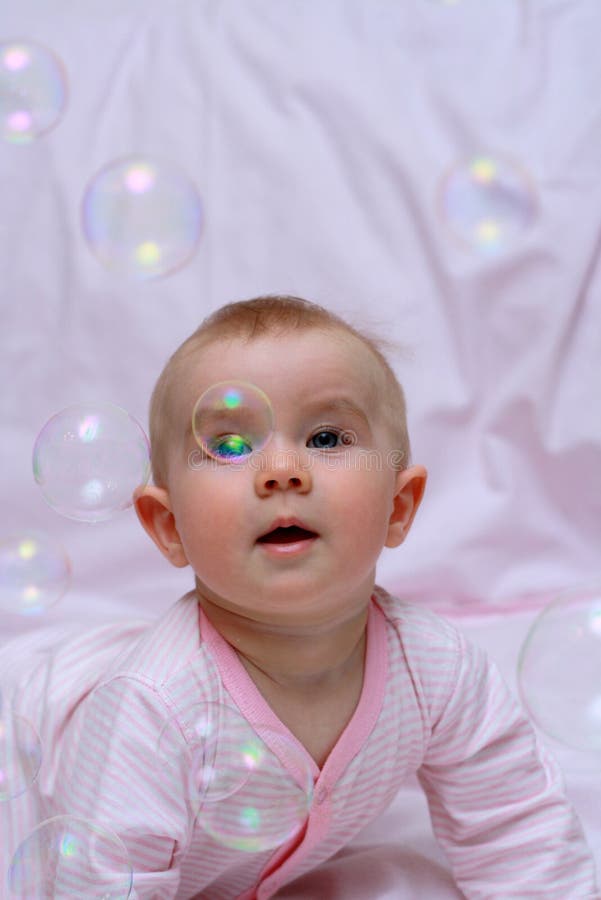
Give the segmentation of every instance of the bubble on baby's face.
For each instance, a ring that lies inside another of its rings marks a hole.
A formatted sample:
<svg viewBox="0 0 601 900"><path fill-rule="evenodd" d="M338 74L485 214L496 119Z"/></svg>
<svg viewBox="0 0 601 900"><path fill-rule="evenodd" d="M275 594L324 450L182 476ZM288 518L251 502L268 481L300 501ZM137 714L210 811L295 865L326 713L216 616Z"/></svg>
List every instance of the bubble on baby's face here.
<svg viewBox="0 0 601 900"><path fill-rule="evenodd" d="M534 185L523 169L512 162L496 157L480 156L455 165L442 179L439 188L439 207L443 221L454 237L465 246L484 254L494 254L511 246L521 237L534 222L537 211L537 201Z"/></svg>
<svg viewBox="0 0 601 900"><path fill-rule="evenodd" d="M584 751L601 752L601 584L582 589L566 592L548 605L533 623L522 646L518 662L518 683L523 701L534 721L545 733L567 746Z"/></svg>
<svg viewBox="0 0 601 900"><path fill-rule="evenodd" d="M203 393L194 406L192 417L192 430L198 445L210 457L223 463L238 463L246 461L251 454L264 448L272 437L274 425L273 408L267 395L255 385L242 381L225 381L214 384Z"/></svg>
<svg viewBox="0 0 601 900"><path fill-rule="evenodd" d="M202 217L201 203L196 187L189 177L172 163L144 157L128 157L110 162L92 178L85 192L82 207L83 230L92 253L106 268L130 279L145 280L168 275L185 265L196 251L201 233Z"/></svg>
<svg viewBox="0 0 601 900"><path fill-rule="evenodd" d="M45 612L57 602L65 593L70 583L71 569L69 558L61 545L49 536L39 532L28 532L0 538L0 612L30 616L38 615Z"/></svg>
<svg viewBox="0 0 601 900"><path fill-rule="evenodd" d="M0 121L4 140L11 143L29 143L47 132L57 124L64 110L66 99L66 76L61 62L49 48L29 40L0 42Z"/></svg>
<svg viewBox="0 0 601 900"><path fill-rule="evenodd" d="M127 900L131 893L133 878L131 862L125 845L111 830L96 822L68 815L60 815L42 822L17 848L8 871L8 887L13 894L39 898L55 898L84 897L93 900Z"/></svg>
<svg viewBox="0 0 601 900"><path fill-rule="evenodd" d="M81 521L96 522L106 520L130 506L135 488L146 483L150 472L150 453L148 439L139 422L124 409L107 402L73 405L56 414L45 424L35 442L33 453L33 466L34 476L48 504L65 517Z"/></svg>
<svg viewBox="0 0 601 900"><path fill-rule="evenodd" d="M0 802L6 802L18 797L27 791L37 779L42 761L42 750L40 738L34 726L27 718L13 714L7 704L0 709Z"/></svg>

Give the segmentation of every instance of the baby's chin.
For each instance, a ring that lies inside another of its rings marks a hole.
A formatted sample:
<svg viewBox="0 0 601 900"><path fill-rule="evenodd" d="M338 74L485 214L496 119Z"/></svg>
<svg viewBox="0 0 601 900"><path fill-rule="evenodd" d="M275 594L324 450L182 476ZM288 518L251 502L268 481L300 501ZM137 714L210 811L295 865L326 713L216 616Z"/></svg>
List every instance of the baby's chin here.
<svg viewBox="0 0 601 900"><path fill-rule="evenodd" d="M350 607L348 597L326 598L304 595L293 601L289 595L281 593L270 596L236 598L219 596L198 582L196 591L199 602L217 629L234 626L239 629L262 634L312 636L334 630L363 612L369 603L369 594L360 609Z"/></svg>

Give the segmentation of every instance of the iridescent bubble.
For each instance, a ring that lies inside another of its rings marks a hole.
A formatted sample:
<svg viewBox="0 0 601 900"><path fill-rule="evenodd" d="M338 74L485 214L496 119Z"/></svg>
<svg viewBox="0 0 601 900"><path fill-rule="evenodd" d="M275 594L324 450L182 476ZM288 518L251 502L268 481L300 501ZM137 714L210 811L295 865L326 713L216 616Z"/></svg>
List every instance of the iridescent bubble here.
<svg viewBox="0 0 601 900"><path fill-rule="evenodd" d="M217 843L248 852L258 852L279 846L296 834L306 821L312 800L313 784L310 763L306 754L284 733L278 733L269 728L260 728L261 736L235 708L212 702L193 704L180 716L169 719L162 730L158 744L158 756L168 766L175 769L178 760L184 758L189 775L188 787L191 806L197 814L199 824ZM289 768L284 767L280 758L286 759Z"/></svg>
<svg viewBox="0 0 601 900"><path fill-rule="evenodd" d="M39 532L34 531L0 538L0 612L14 613L24 615L36 615L44 612L56 603L65 593L70 583L71 569L69 558L61 545L49 536Z"/></svg>
<svg viewBox="0 0 601 900"><path fill-rule="evenodd" d="M3 707L0 711L0 802L11 800L26 792L34 783L38 776L42 759L42 751L40 738L33 724L26 718L12 714L11 709Z"/></svg>
<svg viewBox="0 0 601 900"><path fill-rule="evenodd" d="M192 430L198 445L210 457L221 462L238 463L246 461L251 453L262 449L272 437L274 425L273 411L269 398L260 388L248 382L240 381L226 381L214 384L204 392L195 404L192 415Z"/></svg>
<svg viewBox="0 0 601 900"><path fill-rule="evenodd" d="M309 757L297 744L284 733L258 726L256 732L237 747L238 757L245 760L248 777L238 790L217 802L212 802L210 793L200 795L201 802L197 822L217 843L246 852L259 852L280 846L295 836L306 823L313 798L313 782ZM219 767L222 754L232 756L228 736L224 735L211 751L210 762Z"/></svg>
<svg viewBox="0 0 601 900"><path fill-rule="evenodd" d="M82 207L83 231L93 254L107 268L130 279L145 280L168 275L185 265L196 251L201 233L202 215L201 202L195 185L189 177L172 163L145 157L131 156L110 162L91 179L85 191Z"/></svg>
<svg viewBox="0 0 601 900"><path fill-rule="evenodd" d="M190 706L183 715L187 740L185 740L175 717L167 721L159 736L158 757L171 766L184 751L190 753L190 763L192 804L197 810L202 802L217 802L235 793L247 782L256 764L255 749L256 735L249 723L235 708L214 702L204 702Z"/></svg>
<svg viewBox="0 0 601 900"><path fill-rule="evenodd" d="M535 723L546 733L567 746L586 751L601 751L601 585L585 589L565 592L545 608L532 625L521 648L518 663L518 683L522 699Z"/></svg>
<svg viewBox="0 0 601 900"><path fill-rule="evenodd" d="M440 181L438 201L441 217L453 235L465 246L486 253L495 253L505 249L519 239L534 222L538 206L535 187L528 174L515 163L497 157L479 156L455 165Z"/></svg>
<svg viewBox="0 0 601 900"><path fill-rule="evenodd" d="M68 815L61 815L42 822L19 846L13 857L8 873L8 885L11 892L23 896L56 900L67 900L75 897L102 900L127 900L131 892L133 880L132 867L126 847L117 835L105 827L92 821Z"/></svg>
<svg viewBox="0 0 601 900"><path fill-rule="evenodd" d="M61 514L69 518L89 522L97 522L109 519L117 512L132 505L132 496L136 487L147 482L150 472L150 452L148 439L139 422L125 410L110 403L73 404L55 415L44 425L36 440L33 451L33 468L34 476L48 504Z"/></svg>
<svg viewBox="0 0 601 900"><path fill-rule="evenodd" d="M50 49L31 40L0 42L0 121L4 140L14 143L28 143L52 129L58 122L64 110L66 99L66 76L62 63Z"/></svg>

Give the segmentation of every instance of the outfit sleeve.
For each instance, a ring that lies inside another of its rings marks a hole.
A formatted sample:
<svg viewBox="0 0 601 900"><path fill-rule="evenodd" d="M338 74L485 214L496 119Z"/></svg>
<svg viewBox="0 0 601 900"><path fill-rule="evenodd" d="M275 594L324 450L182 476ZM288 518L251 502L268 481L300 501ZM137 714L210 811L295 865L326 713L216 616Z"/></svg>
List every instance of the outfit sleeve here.
<svg viewBox="0 0 601 900"><path fill-rule="evenodd" d="M579 820L564 792L562 774L556 761L539 743L531 725L498 670L481 649L467 642L461 633L455 631L457 643L452 690L434 713L428 748L417 777L426 795L435 834L451 863L456 882L469 899L542 897L546 900L580 900L601 897L596 880L594 862Z"/></svg>
<svg viewBox="0 0 601 900"><path fill-rule="evenodd" d="M189 843L194 816L190 808L185 751L163 755L158 742L166 725L173 720L173 713L153 685L137 677L117 677L94 690L79 706L63 737L63 747L56 775L56 814L68 814L88 819L112 831L125 845L133 873L132 900L168 900L176 896L180 879L180 861Z"/></svg>

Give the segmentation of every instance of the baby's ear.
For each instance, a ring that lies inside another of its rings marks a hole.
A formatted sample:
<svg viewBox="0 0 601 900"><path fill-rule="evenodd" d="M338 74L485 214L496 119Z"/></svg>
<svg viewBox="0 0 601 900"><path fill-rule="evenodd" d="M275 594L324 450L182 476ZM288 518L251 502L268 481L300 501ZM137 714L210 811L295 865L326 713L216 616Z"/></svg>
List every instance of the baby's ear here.
<svg viewBox="0 0 601 900"><path fill-rule="evenodd" d="M146 531L164 556L176 567L185 567L188 563L185 553L176 525L167 490L151 485L136 488L133 496L135 508L139 520Z"/></svg>
<svg viewBox="0 0 601 900"><path fill-rule="evenodd" d="M393 501L393 510L389 520L388 531L385 546L391 548L399 546L404 540L408 533L424 493L427 477L427 470L422 465L414 465L398 473Z"/></svg>

